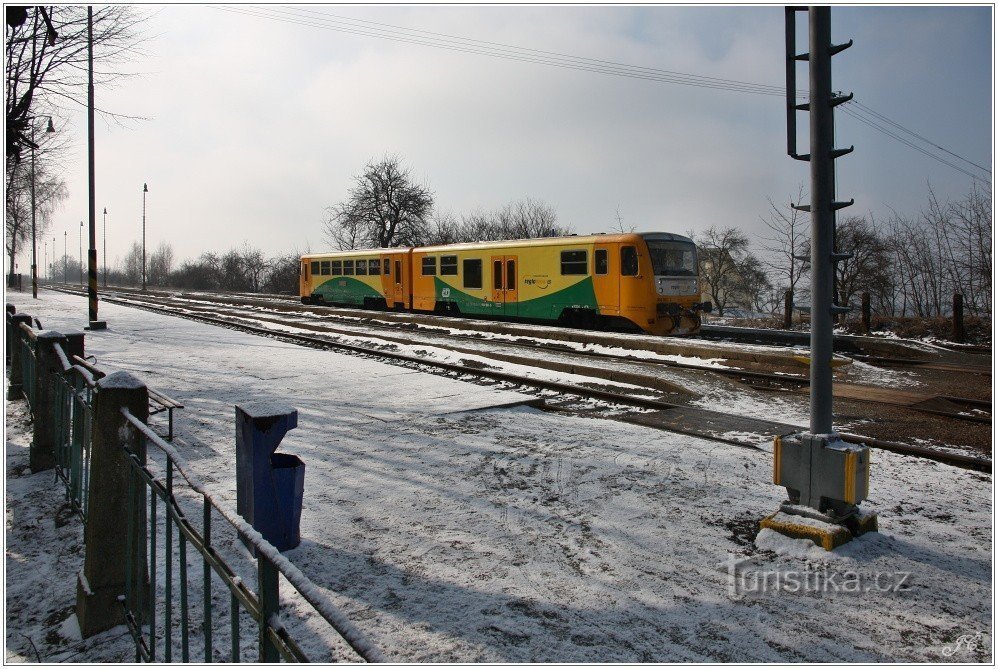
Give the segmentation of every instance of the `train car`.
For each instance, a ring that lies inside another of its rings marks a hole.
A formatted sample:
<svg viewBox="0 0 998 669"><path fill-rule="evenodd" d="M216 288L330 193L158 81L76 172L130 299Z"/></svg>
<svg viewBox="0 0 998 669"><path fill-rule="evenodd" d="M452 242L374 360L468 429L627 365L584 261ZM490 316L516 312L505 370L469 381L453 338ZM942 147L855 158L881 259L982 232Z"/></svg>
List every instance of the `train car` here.
<svg viewBox="0 0 998 669"><path fill-rule="evenodd" d="M598 234L596 235L447 245L412 249L412 310L559 323L580 327L636 327L653 335L686 334L699 330L702 311L710 310L710 303L700 303L696 245L689 238L669 233Z"/></svg>
<svg viewBox="0 0 998 669"><path fill-rule="evenodd" d="M370 309L390 309L406 310L411 308L410 257L411 251L407 248L356 250L305 255L301 256L300 281L300 295L303 303L358 306Z"/></svg>

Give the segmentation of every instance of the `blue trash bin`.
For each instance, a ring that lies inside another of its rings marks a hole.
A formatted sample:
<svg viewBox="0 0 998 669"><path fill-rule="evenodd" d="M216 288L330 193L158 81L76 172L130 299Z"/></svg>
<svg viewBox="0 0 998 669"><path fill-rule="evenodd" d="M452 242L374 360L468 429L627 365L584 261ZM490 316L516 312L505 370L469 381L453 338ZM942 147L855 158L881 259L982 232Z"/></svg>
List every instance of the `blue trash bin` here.
<svg viewBox="0 0 998 669"><path fill-rule="evenodd" d="M235 407L236 425L237 511L245 519L269 542L280 550L288 550L300 544L300 521L303 502L304 474L305 464L297 456L275 452L285 434L297 426L297 411L290 406L270 403L249 403Z"/></svg>
<svg viewBox="0 0 998 669"><path fill-rule="evenodd" d="M276 501L274 530L275 536L266 538L279 550L286 550L300 545L300 523L303 499L305 464L298 456L274 452L271 456L272 470L272 478Z"/></svg>

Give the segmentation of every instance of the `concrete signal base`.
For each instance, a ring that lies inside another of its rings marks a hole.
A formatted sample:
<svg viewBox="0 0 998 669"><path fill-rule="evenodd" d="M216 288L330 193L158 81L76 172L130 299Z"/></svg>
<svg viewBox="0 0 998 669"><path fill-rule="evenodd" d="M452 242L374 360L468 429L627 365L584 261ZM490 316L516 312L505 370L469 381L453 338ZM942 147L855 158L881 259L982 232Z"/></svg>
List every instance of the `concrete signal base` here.
<svg viewBox="0 0 998 669"><path fill-rule="evenodd" d="M877 513L860 509L855 515L837 522L812 510L787 504L779 511L763 519L760 523L760 529L770 529L790 538L811 540L826 551L830 551L865 533L878 531ZM803 511L807 515L800 515Z"/></svg>

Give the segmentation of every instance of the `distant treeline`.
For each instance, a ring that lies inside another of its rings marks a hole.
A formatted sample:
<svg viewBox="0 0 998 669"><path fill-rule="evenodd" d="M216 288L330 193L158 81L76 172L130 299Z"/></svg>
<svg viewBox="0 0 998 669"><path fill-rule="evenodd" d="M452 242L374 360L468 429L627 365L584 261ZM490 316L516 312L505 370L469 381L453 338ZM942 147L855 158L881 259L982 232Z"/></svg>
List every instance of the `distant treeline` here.
<svg viewBox="0 0 998 669"><path fill-rule="evenodd" d="M178 267L174 268L174 253L171 246L163 243L148 255L146 267L146 285L150 287L163 287L196 290L212 290L290 294L297 294L300 254L296 252L267 257L260 250L245 246L240 249L232 249L222 254L207 251L194 259L183 261ZM142 286L142 247L135 243L123 260L107 270L107 284L119 286ZM71 282L85 281L85 276L81 279L79 260L74 258L59 258L48 268L53 280ZM104 268L98 267L98 283L104 283Z"/></svg>

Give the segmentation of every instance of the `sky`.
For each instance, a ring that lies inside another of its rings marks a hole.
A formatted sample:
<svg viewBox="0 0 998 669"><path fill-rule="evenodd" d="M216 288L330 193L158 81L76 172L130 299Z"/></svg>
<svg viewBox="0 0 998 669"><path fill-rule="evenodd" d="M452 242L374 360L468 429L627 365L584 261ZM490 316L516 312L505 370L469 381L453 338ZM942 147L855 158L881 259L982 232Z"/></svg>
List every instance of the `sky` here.
<svg viewBox="0 0 998 669"><path fill-rule="evenodd" d="M113 266L142 235L142 185L147 182L147 249L169 242L178 260L249 245L269 255L330 249L322 231L326 208L345 200L354 178L369 161L396 154L434 194L438 212L459 216L530 197L553 206L560 222L583 234L624 227L642 231L700 232L710 226L742 228L758 247L771 199L786 203L809 178L807 164L787 157L784 96L720 90L609 75L423 46L247 15L251 6L145 5L143 52L127 65L136 74L96 93L98 106L144 120L117 122L99 117L96 124L97 237L100 250L105 206L109 263ZM450 7L268 6L268 13L288 12L309 23L332 15L563 54L771 86L785 83L783 7ZM835 7L832 11L833 42L855 42L833 60L833 85L869 107L967 160L991 168L993 153L993 17L991 7ZM837 161L838 197L857 201L846 213L885 215L892 210L916 214L925 206L928 184L942 199L963 197L972 179L843 114L836 115L838 146L856 145L856 152ZM86 111L75 107L60 114L58 131L73 134L75 147L64 162L70 194L44 237L50 262L52 239L67 235L70 256L78 254L79 223L87 219ZM799 87L807 85L806 66L798 67ZM940 154L970 171L980 172L950 155ZM799 50L807 50L802 29Z"/></svg>

